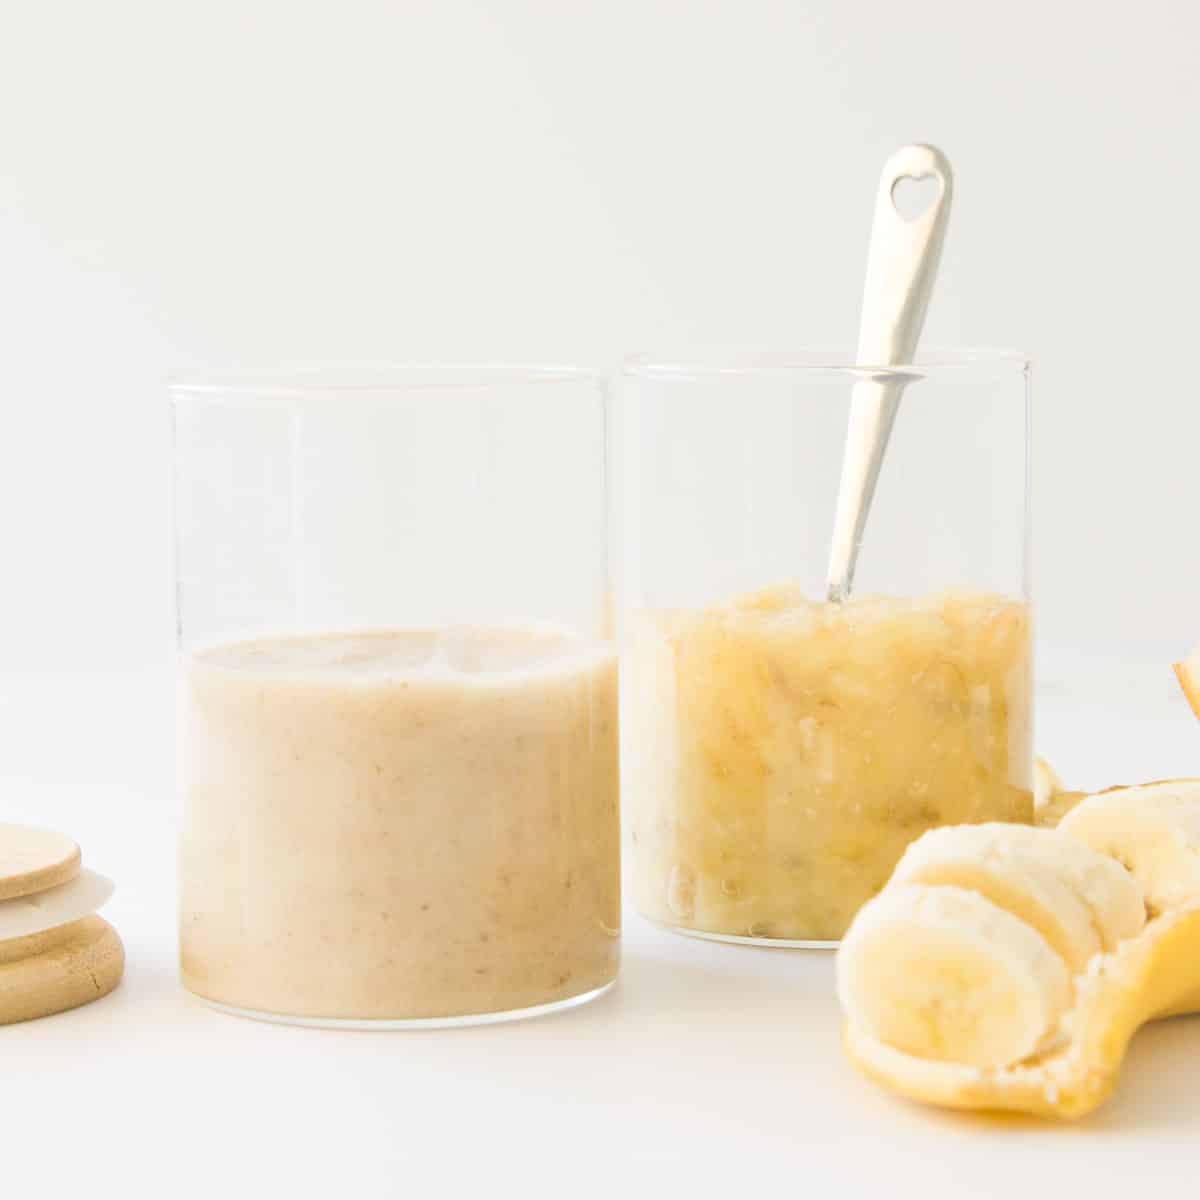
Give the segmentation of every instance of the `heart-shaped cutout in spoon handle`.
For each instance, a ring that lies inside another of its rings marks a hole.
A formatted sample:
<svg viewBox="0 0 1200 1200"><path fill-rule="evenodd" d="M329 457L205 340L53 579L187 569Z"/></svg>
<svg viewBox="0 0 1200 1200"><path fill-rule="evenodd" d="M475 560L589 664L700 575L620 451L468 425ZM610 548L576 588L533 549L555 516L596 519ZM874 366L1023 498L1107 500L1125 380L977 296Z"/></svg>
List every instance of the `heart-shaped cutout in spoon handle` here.
<svg viewBox="0 0 1200 1200"><path fill-rule="evenodd" d="M884 367L912 362L925 317L942 250L952 200L953 178L949 162L940 151L929 145L908 145L889 157L881 175L869 248L857 356L860 367ZM846 599L852 586L859 548L904 384L895 380L864 379L854 386L828 572L828 596L835 601ZM936 178L938 192L924 212L909 220L895 206L895 188L902 179Z"/></svg>

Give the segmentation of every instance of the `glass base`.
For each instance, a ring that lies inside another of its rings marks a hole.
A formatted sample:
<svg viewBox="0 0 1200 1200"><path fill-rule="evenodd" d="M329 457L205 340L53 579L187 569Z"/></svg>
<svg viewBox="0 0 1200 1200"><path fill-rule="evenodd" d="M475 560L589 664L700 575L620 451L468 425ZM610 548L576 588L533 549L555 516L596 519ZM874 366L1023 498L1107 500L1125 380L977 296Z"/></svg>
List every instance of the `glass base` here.
<svg viewBox="0 0 1200 1200"><path fill-rule="evenodd" d="M512 1010L444 1017L397 1019L366 1019L306 1017L240 1008L197 995L198 999L212 1009L233 1016L270 1023L311 1028L368 1031L389 1031L422 1030L489 1025L528 1019L571 1009L595 1000L610 991L616 984L616 979L598 988L559 1001Z"/></svg>
<svg viewBox="0 0 1200 1200"><path fill-rule="evenodd" d="M778 949L836 950L840 944L840 940L821 940L770 938L732 935L706 931L669 924L646 917L651 923L668 932L701 940Z"/></svg>

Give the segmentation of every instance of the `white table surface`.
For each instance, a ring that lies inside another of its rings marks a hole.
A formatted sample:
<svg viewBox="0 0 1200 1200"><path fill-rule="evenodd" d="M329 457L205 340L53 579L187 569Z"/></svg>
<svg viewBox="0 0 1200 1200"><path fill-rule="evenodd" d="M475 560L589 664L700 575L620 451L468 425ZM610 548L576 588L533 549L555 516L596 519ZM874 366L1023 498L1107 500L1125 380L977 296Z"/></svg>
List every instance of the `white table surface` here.
<svg viewBox="0 0 1200 1200"><path fill-rule="evenodd" d="M831 955L725 946L669 935L626 912L623 971L616 991L587 1007L539 1020L476 1029L383 1034L312 1031L250 1022L214 1013L186 995L175 981L172 696L169 666L113 674L0 676L0 819L32 821L68 830L83 844L85 861L117 880L117 894L105 911L127 942L128 972L116 994L80 1010L0 1030L0 1197L461 1195L806 1196L1038 1197L1086 1188L1088 1197L1129 1197L1169 1181L1186 1196L1200 1189L1200 1018L1161 1023L1137 1036L1117 1099L1092 1118L1071 1126L969 1117L912 1106L856 1076L840 1052ZM1166 668L1061 655L1040 684L1038 745L1075 787L1200 773L1200 734Z"/></svg>

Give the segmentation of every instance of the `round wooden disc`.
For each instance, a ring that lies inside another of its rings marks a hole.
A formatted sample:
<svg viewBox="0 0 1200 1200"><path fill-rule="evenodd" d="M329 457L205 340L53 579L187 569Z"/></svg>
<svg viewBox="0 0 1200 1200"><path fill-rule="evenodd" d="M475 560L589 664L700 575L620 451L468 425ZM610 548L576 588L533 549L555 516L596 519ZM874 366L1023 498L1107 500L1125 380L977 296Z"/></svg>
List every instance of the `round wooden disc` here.
<svg viewBox="0 0 1200 1200"><path fill-rule="evenodd" d="M81 1006L110 993L120 981L124 966L124 947L114 928L100 917L91 916L71 924L41 933L0 943L0 1025L33 1019Z"/></svg>
<svg viewBox="0 0 1200 1200"><path fill-rule="evenodd" d="M82 863L79 846L68 837L51 831L25 826L0 823L0 901L33 894L72 880L78 875Z"/></svg>

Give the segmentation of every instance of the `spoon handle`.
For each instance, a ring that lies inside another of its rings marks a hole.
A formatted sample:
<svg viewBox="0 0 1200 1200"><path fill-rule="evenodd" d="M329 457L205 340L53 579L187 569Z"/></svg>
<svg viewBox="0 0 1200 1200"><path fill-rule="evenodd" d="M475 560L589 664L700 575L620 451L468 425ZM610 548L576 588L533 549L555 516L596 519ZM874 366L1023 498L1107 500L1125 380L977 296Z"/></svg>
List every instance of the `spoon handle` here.
<svg viewBox="0 0 1200 1200"><path fill-rule="evenodd" d="M941 152L929 145L908 145L889 157L881 175L869 248L857 356L860 367L883 367L911 362L916 348L939 263L951 205L953 180L950 164ZM828 599L839 602L849 596L863 532L904 384L899 379L863 379L854 385L828 572ZM938 193L924 213L909 221L897 209L892 191L903 178L920 179L933 176L938 181Z"/></svg>

